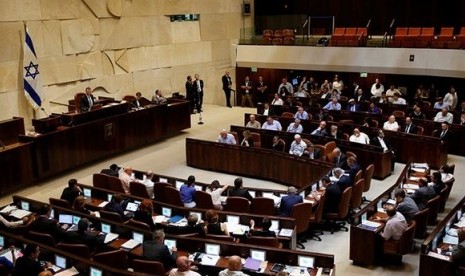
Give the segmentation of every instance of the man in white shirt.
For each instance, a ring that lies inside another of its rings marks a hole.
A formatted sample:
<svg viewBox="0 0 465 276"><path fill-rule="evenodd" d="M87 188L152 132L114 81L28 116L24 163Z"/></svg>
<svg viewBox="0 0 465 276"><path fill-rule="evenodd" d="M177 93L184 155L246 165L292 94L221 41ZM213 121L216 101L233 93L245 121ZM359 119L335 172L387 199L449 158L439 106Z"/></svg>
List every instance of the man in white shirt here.
<svg viewBox="0 0 465 276"><path fill-rule="evenodd" d="M437 122L446 122L450 124L454 123L453 122L453 114L449 112L448 112L447 108L443 108L440 112L438 112L434 118L434 121Z"/></svg>
<svg viewBox="0 0 465 276"><path fill-rule="evenodd" d="M388 205L385 207L386 213L389 217L386 222L384 229L381 235L385 240L400 240L400 239L405 231L408 227L408 225L405 218L401 213L397 212L395 207L391 205ZM377 220L381 220L378 217Z"/></svg>
<svg viewBox="0 0 465 276"><path fill-rule="evenodd" d="M257 121L256 122L255 114L254 116L253 114L249 116L249 121L246 125L246 127L250 128L254 128L259 129L261 128L261 124Z"/></svg>
<svg viewBox="0 0 465 276"><path fill-rule="evenodd" d="M229 133L224 129L220 132L220 134L217 140L218 143L230 144L231 145L236 145L237 143L235 139L234 135L233 135Z"/></svg>
<svg viewBox="0 0 465 276"><path fill-rule="evenodd" d="M400 97L400 93L395 93L393 97L391 99L391 103L394 104L401 105L405 105L407 104L405 99L404 99Z"/></svg>
<svg viewBox="0 0 465 276"><path fill-rule="evenodd" d="M383 129L386 130L393 131L397 131L399 130L399 126L394 115L391 115L385 123L384 122Z"/></svg>
<svg viewBox="0 0 465 276"><path fill-rule="evenodd" d="M202 275L198 273L194 271L193 270L199 269L195 266L191 266L191 262L188 258L187 256L179 256L176 261L176 264L177 268L173 268L169 273L169 276L200 276Z"/></svg>
<svg viewBox="0 0 465 276"><path fill-rule="evenodd" d="M323 108L323 109L328 110L341 110L341 105L338 101L336 97L333 97L331 101L332 102L327 103Z"/></svg>
<svg viewBox="0 0 465 276"><path fill-rule="evenodd" d="M302 120L307 120L309 119L309 115L308 114L304 109L303 107L299 106L298 109L299 110L295 113L294 118Z"/></svg>
<svg viewBox="0 0 465 276"><path fill-rule="evenodd" d="M147 171L144 176L144 179L140 181L139 182L145 185L148 193L151 199L152 197L153 199L153 192L154 182L152 181L153 177L153 172L151 171Z"/></svg>
<svg viewBox="0 0 465 276"><path fill-rule="evenodd" d="M395 87L394 85L391 85L389 89L386 92L386 96L390 98L394 96L396 94L394 93L399 93L400 95L400 91L396 88Z"/></svg>
<svg viewBox="0 0 465 276"><path fill-rule="evenodd" d="M451 87L450 91L446 94L443 101L449 106L449 110L454 110L456 107L458 102L457 93L454 86L451 86Z"/></svg>
<svg viewBox="0 0 465 276"><path fill-rule="evenodd" d="M281 131L282 129L282 127L279 121L275 120L271 117L267 117L267 121L262 125L262 129L272 130Z"/></svg>
<svg viewBox="0 0 465 276"><path fill-rule="evenodd" d="M130 183L133 179L132 175L133 171L132 167L127 167L119 171L119 179L121 180L123 188L126 194L129 194L129 189Z"/></svg>
<svg viewBox="0 0 465 276"><path fill-rule="evenodd" d="M298 134L297 133L294 137L294 141L292 143L290 148L289 153L293 155L300 156L302 155L307 147L306 143L302 141L301 136Z"/></svg>
<svg viewBox="0 0 465 276"><path fill-rule="evenodd" d="M370 139L369 138L365 133L361 132L360 131L358 128L355 128L353 132L353 135L350 136L349 141L357 143L365 144L369 144L370 143Z"/></svg>
<svg viewBox="0 0 465 276"><path fill-rule="evenodd" d="M280 98L279 94L275 94L273 101L272 100L271 105L283 105L283 100Z"/></svg>
<svg viewBox="0 0 465 276"><path fill-rule="evenodd" d="M287 132L294 133L302 133L303 129L302 125L300 123L300 119L295 119L295 121L288 126L287 131Z"/></svg>
<svg viewBox="0 0 465 276"><path fill-rule="evenodd" d="M373 96L374 97L380 97L382 92L384 91L384 86L380 83L379 79L376 79L374 84L372 85L371 89L371 93Z"/></svg>
<svg viewBox="0 0 465 276"><path fill-rule="evenodd" d="M241 271L242 267L241 259L239 256L233 255L234 256L230 256L228 260L228 264L227 269L225 269L219 272L218 276L248 276L248 274L246 274Z"/></svg>
<svg viewBox="0 0 465 276"><path fill-rule="evenodd" d="M339 79L338 75L335 75L334 82L333 80L332 88L338 90L338 93L341 94L343 87L343 81Z"/></svg>
<svg viewBox="0 0 465 276"><path fill-rule="evenodd" d="M282 83L279 85L278 89L278 93L277 94L281 95L279 96L291 95L294 93L292 84L287 81L287 78L282 78Z"/></svg>

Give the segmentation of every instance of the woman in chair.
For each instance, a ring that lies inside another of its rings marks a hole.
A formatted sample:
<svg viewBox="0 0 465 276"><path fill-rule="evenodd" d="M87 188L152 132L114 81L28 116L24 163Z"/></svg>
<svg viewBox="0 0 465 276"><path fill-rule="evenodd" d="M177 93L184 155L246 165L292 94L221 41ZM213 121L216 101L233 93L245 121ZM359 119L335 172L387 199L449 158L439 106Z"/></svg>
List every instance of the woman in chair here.
<svg viewBox="0 0 465 276"><path fill-rule="evenodd" d="M255 221L253 220L250 221L250 228L249 235L252 236L271 237L276 237L276 233L273 231L269 230L272 225L271 221L268 217L264 217L261 224L262 229L260 230L255 229Z"/></svg>
<svg viewBox="0 0 465 276"><path fill-rule="evenodd" d="M251 136L251 132L248 130L244 130L243 133L243 137L244 137L240 145L243 146L250 147L254 147L254 143L252 138Z"/></svg>
<svg viewBox="0 0 465 276"><path fill-rule="evenodd" d="M221 202L221 194L230 186L227 184L222 187L220 187L220 184L218 180L214 180L209 186L206 190L206 192L210 194L212 199L212 201L214 208L218 210L222 210L223 208Z"/></svg>
<svg viewBox="0 0 465 276"><path fill-rule="evenodd" d="M149 199L144 199L138 207L138 208L139 209L134 212L134 220L145 223L149 226L152 231L156 230L155 229L155 225L152 218L153 212L153 205L151 200Z"/></svg>
<svg viewBox="0 0 465 276"><path fill-rule="evenodd" d="M205 232L208 236L208 234L213 235L225 235L229 236L229 232L228 232L226 223L221 223L219 220L219 216L216 210L211 209L207 211L206 216L206 220L207 222L205 228Z"/></svg>

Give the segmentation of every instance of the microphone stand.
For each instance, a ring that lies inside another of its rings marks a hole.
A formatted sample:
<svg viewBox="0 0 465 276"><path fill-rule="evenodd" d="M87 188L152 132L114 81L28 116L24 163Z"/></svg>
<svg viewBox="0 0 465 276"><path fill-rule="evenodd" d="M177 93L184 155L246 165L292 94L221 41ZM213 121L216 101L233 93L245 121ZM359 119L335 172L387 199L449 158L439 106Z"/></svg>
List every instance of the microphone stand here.
<svg viewBox="0 0 465 276"><path fill-rule="evenodd" d="M204 123L202 120L202 111L200 111L199 114L199 119L198 123L199 125L203 125Z"/></svg>

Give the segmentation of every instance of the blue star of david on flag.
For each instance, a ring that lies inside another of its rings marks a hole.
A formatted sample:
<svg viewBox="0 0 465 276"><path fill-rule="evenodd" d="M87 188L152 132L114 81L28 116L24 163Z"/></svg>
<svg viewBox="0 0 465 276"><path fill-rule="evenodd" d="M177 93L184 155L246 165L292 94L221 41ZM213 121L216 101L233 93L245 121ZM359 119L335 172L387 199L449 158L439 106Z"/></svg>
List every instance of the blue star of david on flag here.
<svg viewBox="0 0 465 276"><path fill-rule="evenodd" d="M38 69L39 65L37 64L35 64L31 61L28 66L24 67L24 68L26 71L25 77L32 77L34 79L39 74L39 70ZM31 69L33 69L35 70L31 72Z"/></svg>

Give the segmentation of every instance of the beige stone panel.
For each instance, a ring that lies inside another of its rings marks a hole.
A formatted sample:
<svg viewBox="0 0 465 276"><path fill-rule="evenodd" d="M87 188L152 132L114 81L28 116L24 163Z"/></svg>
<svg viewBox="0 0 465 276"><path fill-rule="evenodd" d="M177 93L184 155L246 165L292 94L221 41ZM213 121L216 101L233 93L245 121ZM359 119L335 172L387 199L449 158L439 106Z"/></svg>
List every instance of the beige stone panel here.
<svg viewBox="0 0 465 276"><path fill-rule="evenodd" d="M191 64L203 63L210 62L211 60L212 53L211 48L211 43L209 42L200 42L198 43L188 43L184 45L186 48L186 63Z"/></svg>
<svg viewBox="0 0 465 276"><path fill-rule="evenodd" d="M156 49L157 60L158 62L157 67L161 68L165 67L169 67L173 65L173 59L175 51L175 47L171 45L158 45L160 46L155 46L157 50Z"/></svg>
<svg viewBox="0 0 465 276"><path fill-rule="evenodd" d="M121 17L122 13L122 0L107 0L107 9L111 15L118 17Z"/></svg>
<svg viewBox="0 0 465 276"><path fill-rule="evenodd" d="M0 36L2 40L2 43L0 43L0 62L6 61L10 61L19 60L22 49L22 44L24 36L22 33L23 31L23 24L19 22L5 22L0 24Z"/></svg>
<svg viewBox="0 0 465 276"><path fill-rule="evenodd" d="M88 86L86 82L71 82L67 83L59 84L55 85L45 86L44 89L49 97L48 97L50 108L52 112L56 112L55 107L57 111L63 104L68 106L68 101L74 98L75 93L81 92L85 91L85 87Z"/></svg>
<svg viewBox="0 0 465 276"><path fill-rule="evenodd" d="M129 64L128 55L126 54L127 50L125 49L123 50L116 51L114 52L115 60L115 64L125 72L129 72Z"/></svg>
<svg viewBox="0 0 465 276"><path fill-rule="evenodd" d="M107 2L103 0L81 0L80 12L81 18L86 17L94 16L98 18L108 18L113 17L110 13L107 8Z"/></svg>
<svg viewBox="0 0 465 276"><path fill-rule="evenodd" d="M132 72L153 69L157 67L157 56L156 51L157 51L156 47L142 47L136 48L128 49L125 54L127 55L129 72Z"/></svg>
<svg viewBox="0 0 465 276"><path fill-rule="evenodd" d="M79 18L80 14L79 15L80 8L79 10L81 0L66 0L66 2L62 0L40 0L40 4L41 18L44 19L72 19Z"/></svg>
<svg viewBox="0 0 465 276"><path fill-rule="evenodd" d="M22 63L20 66L18 61L10 61L6 62L0 62L0 93L19 89L20 81L20 76L22 76L19 72L22 72ZM21 78L21 83L22 81L22 77Z"/></svg>
<svg viewBox="0 0 465 276"><path fill-rule="evenodd" d="M213 61L219 61L230 60L230 47L231 45L230 40L217 40L215 41L211 41L211 48L212 52L211 59Z"/></svg>
<svg viewBox="0 0 465 276"><path fill-rule="evenodd" d="M44 85L63 83L73 81L75 81L79 79L78 69L76 56L73 55L69 56L54 56L46 57L39 59L39 63L42 68L42 81Z"/></svg>
<svg viewBox="0 0 465 276"><path fill-rule="evenodd" d="M75 20L64 20L60 22L61 24L62 36L63 50L64 54L70 54L85 53L90 51L94 47L95 37L94 25L90 21L92 20L82 19Z"/></svg>
<svg viewBox="0 0 465 276"><path fill-rule="evenodd" d="M134 94L133 78L131 73L123 74L111 76L104 76L91 80L88 84L88 86L92 87L96 96L109 96L114 97L117 99L122 99L123 96L129 94Z"/></svg>
<svg viewBox="0 0 465 276"><path fill-rule="evenodd" d="M173 44L175 45L171 45L173 49L172 64L172 66L176 66L186 64L187 56L187 44Z"/></svg>
<svg viewBox="0 0 465 276"><path fill-rule="evenodd" d="M227 20L229 17L225 14L210 14L209 16L205 16L201 17L200 24L201 34L201 38L203 41L208 40L218 40L222 39L229 38L228 33L228 26L229 22Z"/></svg>
<svg viewBox="0 0 465 276"><path fill-rule="evenodd" d="M159 0L160 9L160 13L164 15L188 14L195 13L197 12L193 12L200 9L200 7L197 7L198 2L197 1L187 0L179 0L173 1ZM230 0L225 0L228 1Z"/></svg>
<svg viewBox="0 0 465 276"><path fill-rule="evenodd" d="M143 23L143 42L145 46L164 45L173 43L171 25L170 19L165 16L153 16L149 17L142 17Z"/></svg>
<svg viewBox="0 0 465 276"><path fill-rule="evenodd" d="M10 21L33 20L37 20L41 19L41 4L39 0L0 0L0 21Z"/></svg>
<svg viewBox="0 0 465 276"><path fill-rule="evenodd" d="M102 59L103 65L103 69L104 75L125 74L128 72L124 70L120 67L120 66L116 64L116 56L119 56L118 51L106 51L104 52L103 52L105 57L106 58Z"/></svg>
<svg viewBox="0 0 465 276"><path fill-rule="evenodd" d="M122 12L122 16L145 16L160 15L160 8L162 2L158 0L139 0L135 1L124 1L123 4ZM164 3L168 1L162 0L164 5Z"/></svg>
<svg viewBox="0 0 465 276"><path fill-rule="evenodd" d="M171 87L171 83L170 79L171 75L171 68L164 68L162 69L156 69L144 71L136 72L133 73L134 83L134 90L142 93L145 98L149 99L153 96L156 89L160 89L165 96L170 95L172 90Z"/></svg>
<svg viewBox="0 0 465 276"><path fill-rule="evenodd" d="M23 117L26 126L26 130L30 129L32 125L30 120L34 117L34 112L32 106L28 102L24 94L24 90L20 89L21 90L16 90L5 93L0 93L0 120L10 119L14 116Z"/></svg>
<svg viewBox="0 0 465 276"><path fill-rule="evenodd" d="M200 41L200 26L199 21L186 21L184 22L171 22L171 30L173 39L173 43L193 42Z"/></svg>
<svg viewBox="0 0 465 276"><path fill-rule="evenodd" d="M226 1L210 0L197 0L194 8L195 12L203 14L220 13L242 12L242 4L243 0L230 0Z"/></svg>
<svg viewBox="0 0 465 276"><path fill-rule="evenodd" d="M79 75L78 76L80 80L95 78L103 76L103 67L102 59L104 59L103 54L99 52L92 52L92 53L80 55L77 56L78 71Z"/></svg>
<svg viewBox="0 0 465 276"><path fill-rule="evenodd" d="M42 21L41 23L42 37L38 39L34 39L35 46L36 44L40 51L40 56L50 56L59 55L63 54L63 51L61 37L61 32L60 21L56 20L52 20L48 21ZM38 44L40 41L40 45Z"/></svg>
<svg viewBox="0 0 465 276"><path fill-rule="evenodd" d="M101 50L120 49L144 46L143 41L143 18L122 18L118 20L114 19L105 19L101 20L100 30L101 42Z"/></svg>

